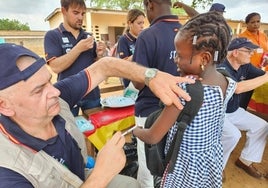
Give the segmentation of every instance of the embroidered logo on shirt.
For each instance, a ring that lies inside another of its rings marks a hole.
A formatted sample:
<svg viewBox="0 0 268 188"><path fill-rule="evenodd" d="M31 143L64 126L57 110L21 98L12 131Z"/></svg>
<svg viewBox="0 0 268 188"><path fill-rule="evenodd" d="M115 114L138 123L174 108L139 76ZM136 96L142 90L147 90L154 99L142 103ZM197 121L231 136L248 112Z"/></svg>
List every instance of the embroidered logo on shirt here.
<svg viewBox="0 0 268 188"><path fill-rule="evenodd" d="M69 41L67 37L62 37L63 44L64 43L69 43Z"/></svg>
<svg viewBox="0 0 268 188"><path fill-rule="evenodd" d="M240 78L240 81L242 81L246 79L246 77L242 75Z"/></svg>

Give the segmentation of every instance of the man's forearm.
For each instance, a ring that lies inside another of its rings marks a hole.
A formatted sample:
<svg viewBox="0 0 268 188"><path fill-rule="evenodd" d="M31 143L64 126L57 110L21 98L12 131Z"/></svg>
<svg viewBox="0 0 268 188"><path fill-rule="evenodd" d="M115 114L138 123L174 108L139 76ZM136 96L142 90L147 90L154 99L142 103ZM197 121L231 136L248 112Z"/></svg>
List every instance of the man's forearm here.
<svg viewBox="0 0 268 188"><path fill-rule="evenodd" d="M191 17L195 16L199 14L199 12L198 12L193 8L181 2L176 2L173 4L173 8L183 8L189 17Z"/></svg>
<svg viewBox="0 0 268 188"><path fill-rule="evenodd" d="M133 65L135 64L134 62L130 62L126 60L121 59L112 57L104 57L87 68L87 69L90 73L91 79L91 84L92 88L96 87L97 85L108 77L113 77L113 76L126 78L130 80L133 80L137 82L144 82L144 71L145 71L144 67L137 65Z"/></svg>
<svg viewBox="0 0 268 188"><path fill-rule="evenodd" d="M74 49L71 50L71 51L66 54L59 57L57 57L48 62L48 64L54 73L60 73L67 69L73 64L80 54L81 53Z"/></svg>
<svg viewBox="0 0 268 188"><path fill-rule="evenodd" d="M258 87L268 82L268 73L267 73L263 75L255 78L253 79L242 81L241 81L237 83L237 87L235 91L236 94L238 94L249 91L253 90Z"/></svg>
<svg viewBox="0 0 268 188"><path fill-rule="evenodd" d="M89 188L94 187L103 188L107 187L107 186L111 180L106 179L104 178L106 174L105 173L104 175L105 171L104 169L101 173L95 173L94 169L90 175L86 180L80 187L81 188Z"/></svg>
<svg viewBox="0 0 268 188"><path fill-rule="evenodd" d="M110 57L104 57L87 68L86 71L90 79L90 84L91 86L90 90L91 90L108 77L114 76L126 78L130 80L138 82L145 83L145 72L147 68L133 62L130 62L126 60ZM151 90L157 97L161 99L164 104L168 106L174 104L178 109L182 109L183 107L179 99L178 101L178 96L188 101L190 100L190 96L182 89L177 84L183 82L190 83L194 83L194 79L180 77L176 77L162 71L158 71L155 77L151 79L147 84Z"/></svg>

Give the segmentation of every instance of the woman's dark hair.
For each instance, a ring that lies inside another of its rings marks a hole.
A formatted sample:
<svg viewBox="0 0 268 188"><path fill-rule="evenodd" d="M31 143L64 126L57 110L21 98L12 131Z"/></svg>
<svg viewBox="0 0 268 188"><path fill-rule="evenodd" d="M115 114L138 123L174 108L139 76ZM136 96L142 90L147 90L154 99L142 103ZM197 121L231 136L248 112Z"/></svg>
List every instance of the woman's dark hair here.
<svg viewBox="0 0 268 188"><path fill-rule="evenodd" d="M248 14L245 19L245 22L246 24L250 22L251 18L255 16L259 16L261 18L260 14L255 12Z"/></svg>
<svg viewBox="0 0 268 188"><path fill-rule="evenodd" d="M218 63L222 62L225 58L227 54L227 49L229 44L231 40L232 32L226 22L224 18L220 13L213 11L214 12L209 12L197 15L189 20L184 26L180 28L180 33L186 36L187 40L191 40L193 45L193 50L201 51L200 50L208 51L212 54L214 62Z"/></svg>

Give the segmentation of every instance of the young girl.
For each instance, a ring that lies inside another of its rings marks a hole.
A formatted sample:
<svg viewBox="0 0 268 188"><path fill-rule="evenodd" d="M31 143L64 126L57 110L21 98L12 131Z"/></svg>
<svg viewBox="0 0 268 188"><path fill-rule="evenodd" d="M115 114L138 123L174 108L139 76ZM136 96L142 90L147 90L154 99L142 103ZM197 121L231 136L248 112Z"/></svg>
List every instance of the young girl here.
<svg viewBox="0 0 268 188"><path fill-rule="evenodd" d="M227 52L227 48L231 38L229 27L220 13L213 12L209 12L198 15L190 20L180 29L175 38L175 45L177 54L175 60L181 76L194 75L198 75L201 79L204 90L204 96L203 103L197 115L192 122L185 130L184 135L176 161L175 166L172 172L168 172L168 165L163 175L162 182L162 187L170 188L172 187L176 188L180 187L187 188L189 187L194 188L214 188L222 186L222 152L221 135L226 105L233 93L235 88L235 82L216 71L216 64L222 62L225 57ZM160 141L163 136L168 132L165 150L166 154L177 128L176 119L180 112L175 106L166 106L154 124L150 129L144 129L136 128L132 133L147 143L154 144ZM182 83L181 87L186 89L186 85Z"/></svg>

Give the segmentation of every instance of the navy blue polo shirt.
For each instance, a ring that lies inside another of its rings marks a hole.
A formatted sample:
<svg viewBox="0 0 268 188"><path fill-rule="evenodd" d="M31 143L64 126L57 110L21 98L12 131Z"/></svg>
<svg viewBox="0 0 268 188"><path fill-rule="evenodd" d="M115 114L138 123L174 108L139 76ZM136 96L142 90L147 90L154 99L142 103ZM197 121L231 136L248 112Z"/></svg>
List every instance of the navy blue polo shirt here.
<svg viewBox="0 0 268 188"><path fill-rule="evenodd" d="M82 29L81 29L77 39L73 36L71 32L68 31L64 28L62 23L61 23L58 28L49 31L45 34L44 43L45 52L46 56L46 60L49 60L56 57L59 57L67 53L81 40L87 38L88 34L90 33L86 32ZM82 52L72 65L69 68L58 74L58 80L61 80L67 77L75 74L89 66L94 63L97 56L96 51L96 43L94 43L94 47L93 48L86 51ZM100 98L100 91L98 87L97 87L93 90L86 96L82 99L90 99L95 100Z"/></svg>
<svg viewBox="0 0 268 188"><path fill-rule="evenodd" d="M167 15L156 18L151 24L150 27L142 31L137 39L135 47L135 51L133 55L133 61L134 61L144 66L152 68L156 68L162 71L167 72L173 75L178 75L177 68L176 64L174 62L174 58L176 54L174 43L174 39L181 25L178 20L178 17L174 15ZM156 97L146 85L139 93L135 105L135 116L146 117L152 112L159 109L159 98Z"/></svg>
<svg viewBox="0 0 268 188"><path fill-rule="evenodd" d="M119 41L118 39L117 52L118 54L121 59L124 59L134 54L136 40L137 39L133 36L128 32L127 31L124 35L120 36ZM128 86L130 81L126 79L123 79L124 86L126 87Z"/></svg>
<svg viewBox="0 0 268 188"><path fill-rule="evenodd" d="M238 70L235 70L231 65L227 59L225 59L223 63L219 64L217 67L217 69L222 69L228 72L230 77L237 82L241 82L240 81L252 79L265 74L265 72L255 67L250 63L240 66ZM226 112L229 113L235 112L239 107L240 105L240 100L241 94L236 94L234 93L232 97L229 101L228 103Z"/></svg>
<svg viewBox="0 0 268 188"><path fill-rule="evenodd" d="M118 39L117 51L120 58L123 59L130 56L134 54L136 40L137 39L133 36L128 32L127 31L124 35L120 36L119 41Z"/></svg>
<svg viewBox="0 0 268 188"><path fill-rule="evenodd" d="M81 151L77 143L65 129L65 120L59 116L54 117L53 122L57 131L58 135L48 140L42 140L34 137L30 135L25 132L14 122L6 116L0 115L0 123L2 124L9 134L16 138L19 142L37 151L43 150L51 156L52 156L65 166L82 180L86 179L85 178L84 169L85 165L81 153ZM75 103L84 95L88 88L88 82L87 77L84 71L83 71L78 74L70 77L55 84L55 87L61 91L61 98L67 102L70 106ZM25 188L33 187L26 178L21 175L20 174L6 168L0 167L0 188L12 187L16 187Z"/></svg>

